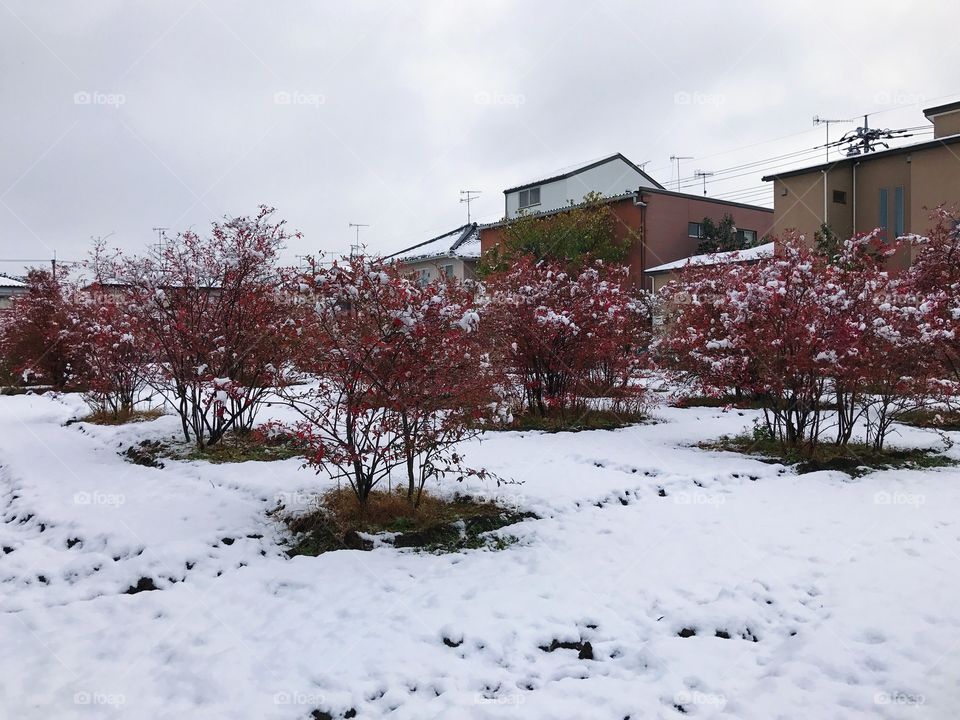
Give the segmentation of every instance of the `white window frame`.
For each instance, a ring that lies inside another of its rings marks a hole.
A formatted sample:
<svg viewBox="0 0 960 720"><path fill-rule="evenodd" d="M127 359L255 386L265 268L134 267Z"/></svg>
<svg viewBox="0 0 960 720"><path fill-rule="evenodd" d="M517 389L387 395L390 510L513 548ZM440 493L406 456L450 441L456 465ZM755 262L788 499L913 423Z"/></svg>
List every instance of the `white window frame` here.
<svg viewBox="0 0 960 720"><path fill-rule="evenodd" d="M541 187L538 186L522 190L518 192L518 207L521 209L537 206L541 204Z"/></svg>

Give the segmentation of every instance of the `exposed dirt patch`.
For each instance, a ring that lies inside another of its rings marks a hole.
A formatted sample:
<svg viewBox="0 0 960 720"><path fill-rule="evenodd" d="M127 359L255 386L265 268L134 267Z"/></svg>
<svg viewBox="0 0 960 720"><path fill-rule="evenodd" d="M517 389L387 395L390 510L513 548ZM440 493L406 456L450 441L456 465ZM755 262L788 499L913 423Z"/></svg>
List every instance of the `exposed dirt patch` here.
<svg viewBox="0 0 960 720"><path fill-rule="evenodd" d="M361 508L350 488L330 491L319 497L317 508L305 514L286 515L281 507L276 514L293 534L289 555L315 555L338 549L371 550L380 543L400 548L414 548L431 552L451 552L471 548L501 549L512 543L512 538L485 535L490 532L536 516L530 513L465 496L446 498L424 493L419 507L413 509L403 492L373 491L365 508Z"/></svg>

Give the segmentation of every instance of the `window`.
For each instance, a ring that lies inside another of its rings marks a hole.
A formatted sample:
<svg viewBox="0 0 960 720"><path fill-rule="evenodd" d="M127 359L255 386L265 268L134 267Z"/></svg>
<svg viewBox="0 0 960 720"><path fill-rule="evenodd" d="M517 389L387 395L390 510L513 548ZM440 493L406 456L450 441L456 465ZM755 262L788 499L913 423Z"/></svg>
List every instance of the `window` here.
<svg viewBox="0 0 960 720"><path fill-rule="evenodd" d="M904 201L904 189L902 185L895 188L895 225L894 232L896 237L901 237L904 233L905 228Z"/></svg>
<svg viewBox="0 0 960 720"><path fill-rule="evenodd" d="M534 206L540 204L540 187L532 188L520 191L519 196L519 208L524 208Z"/></svg>
<svg viewBox="0 0 960 720"><path fill-rule="evenodd" d="M755 245L757 240L757 230L737 229L737 238L741 245L751 247Z"/></svg>
<svg viewBox="0 0 960 720"><path fill-rule="evenodd" d="M879 191L879 222L878 226L884 230L886 230L888 226L888 188L881 188Z"/></svg>
<svg viewBox="0 0 960 720"><path fill-rule="evenodd" d="M420 286L425 286L430 282L431 276L431 271L428 269L421 269L418 273L417 281Z"/></svg>
<svg viewBox="0 0 960 720"><path fill-rule="evenodd" d="M702 238L702 227L701 223L693 222L688 222L688 237L695 238Z"/></svg>
<svg viewBox="0 0 960 720"><path fill-rule="evenodd" d="M454 278L454 264L448 264L440 267L441 274L447 278Z"/></svg>
<svg viewBox="0 0 960 720"><path fill-rule="evenodd" d="M833 202L840 204L846 204L847 200L847 195L845 191L835 190L833 192Z"/></svg>

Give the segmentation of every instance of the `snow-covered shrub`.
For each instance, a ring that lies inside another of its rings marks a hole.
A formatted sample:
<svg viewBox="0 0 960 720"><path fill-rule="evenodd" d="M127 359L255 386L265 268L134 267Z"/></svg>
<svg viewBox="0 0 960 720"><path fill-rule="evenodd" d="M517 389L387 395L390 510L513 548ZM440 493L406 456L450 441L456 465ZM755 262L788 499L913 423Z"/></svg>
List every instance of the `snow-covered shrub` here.
<svg viewBox="0 0 960 720"><path fill-rule="evenodd" d="M485 336L477 330L483 322L471 292L453 281L437 281L422 288L379 260L362 258L344 259L326 267L315 263L295 283L308 302L301 303L295 365L315 382L286 388L283 394L304 419L297 426L298 437L309 448L308 463L350 483L361 505L382 480L402 466L408 482L408 500L416 505L427 479L470 473L454 446L496 417L499 409L497 370L483 344Z"/></svg>
<svg viewBox="0 0 960 720"><path fill-rule="evenodd" d="M752 395L764 408L766 429L770 436L790 446L807 445L811 450L829 428L836 428L835 442L847 445L858 422L866 422L868 442L880 450L892 422L901 414L924 404L936 393L942 368L930 352L931 335L926 329L936 308L909 275L893 278L884 270L883 259L896 252L896 244L884 244L876 231L847 240L836 255L827 257L810 250L799 237L789 237L779 244L776 257L750 265L731 263L685 269L679 281L664 289L674 316L654 346L661 365L706 393L725 394L732 389ZM826 421L825 408L829 399L835 402L836 414Z"/></svg>
<svg viewBox="0 0 960 720"><path fill-rule="evenodd" d="M241 217L214 224L208 239L186 231L145 257L115 257L101 262L97 277L110 278L124 305L135 316L136 325L151 354L145 381L168 402L180 416L184 437L202 447L217 443L227 431L250 429L258 406L282 379L282 373L289 356L294 325L285 293L283 273L277 267L278 253L288 237L283 222L272 222L273 209L262 207L254 218Z"/></svg>
<svg viewBox="0 0 960 720"><path fill-rule="evenodd" d="M632 383L649 335L648 323L649 307L642 297L629 291L627 268L596 262L578 270L554 261L539 261L525 255L507 270L489 276L486 282L490 328L499 350L497 357L521 388L521 410L543 416L552 411L563 413L573 409L582 409L587 397L622 397L641 394L640 388Z"/></svg>
<svg viewBox="0 0 960 720"><path fill-rule="evenodd" d="M79 343L78 325L81 316L78 310L78 287L61 273L54 275L51 271L35 269L28 273L26 294L13 298L11 307L0 314L0 352L7 372L13 381L25 385L47 385L59 390L69 389L76 386L84 354Z"/></svg>

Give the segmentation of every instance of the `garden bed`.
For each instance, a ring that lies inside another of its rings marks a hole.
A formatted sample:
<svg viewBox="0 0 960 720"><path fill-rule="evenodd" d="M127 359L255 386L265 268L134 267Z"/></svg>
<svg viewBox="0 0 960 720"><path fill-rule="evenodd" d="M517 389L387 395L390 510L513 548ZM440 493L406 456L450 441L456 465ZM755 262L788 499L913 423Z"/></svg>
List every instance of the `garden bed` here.
<svg viewBox="0 0 960 720"><path fill-rule="evenodd" d="M191 443L169 440L145 440L129 447L122 453L128 460L137 464L154 467L163 467L163 459L182 460L203 460L214 464L225 463L238 463L252 461L273 461L299 457L303 457L304 451L294 438L286 435L266 436L255 431L248 433L230 433L217 443L200 449Z"/></svg>
<svg viewBox="0 0 960 720"><path fill-rule="evenodd" d="M288 554L313 556L339 549L370 550L377 546L388 545L440 553L479 548L502 549L516 540L511 536L487 535L493 531L536 516L531 513L466 496L456 495L446 498L424 492L420 505L415 510L406 499L405 491L376 490L371 493L366 508L362 510L351 488L332 489L319 497L317 507L306 514L284 514L282 507L276 514L294 536Z"/></svg>
<svg viewBox="0 0 960 720"><path fill-rule="evenodd" d="M879 451L866 444L856 443L840 446L830 442L820 442L811 455L806 448L791 448L773 439L756 438L751 433L732 436L723 436L717 440L700 443L696 446L704 449L734 452L757 457L762 460L782 463L793 467L800 474L828 470L839 470L856 478L872 471L896 468L919 469L950 466L958 463L938 450L922 448L887 448Z"/></svg>

